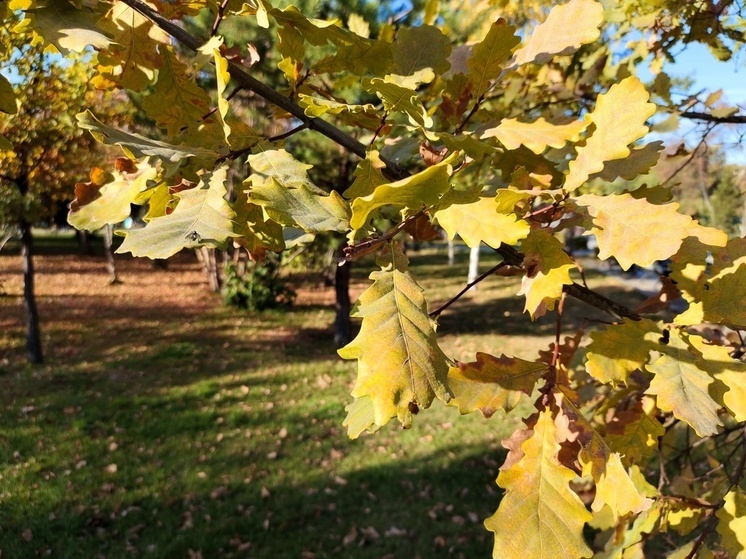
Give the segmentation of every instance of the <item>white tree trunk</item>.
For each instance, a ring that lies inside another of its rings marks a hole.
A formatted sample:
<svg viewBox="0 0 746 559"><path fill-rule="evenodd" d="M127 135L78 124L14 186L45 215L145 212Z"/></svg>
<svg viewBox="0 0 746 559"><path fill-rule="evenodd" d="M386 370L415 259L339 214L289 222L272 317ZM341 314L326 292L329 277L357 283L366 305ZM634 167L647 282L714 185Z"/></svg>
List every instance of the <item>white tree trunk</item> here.
<svg viewBox="0 0 746 559"><path fill-rule="evenodd" d="M468 274L467 283L471 283L475 281L479 274L478 270L479 266L479 250L480 248L478 244L477 246L470 249L469 265L469 269ZM476 289L476 285L475 287L471 289Z"/></svg>
<svg viewBox="0 0 746 559"><path fill-rule="evenodd" d="M455 256L454 242L452 238L448 238L447 241L448 253L447 251L448 259L448 266L454 266Z"/></svg>

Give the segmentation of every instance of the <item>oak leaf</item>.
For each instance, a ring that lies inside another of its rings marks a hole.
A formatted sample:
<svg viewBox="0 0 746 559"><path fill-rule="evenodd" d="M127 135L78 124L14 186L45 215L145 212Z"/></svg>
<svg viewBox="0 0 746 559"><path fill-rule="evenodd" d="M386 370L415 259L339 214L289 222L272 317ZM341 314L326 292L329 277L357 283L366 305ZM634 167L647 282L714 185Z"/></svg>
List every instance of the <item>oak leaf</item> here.
<svg viewBox="0 0 746 559"><path fill-rule="evenodd" d="M649 95L641 81L635 77L629 77L611 87L606 94L599 95L594 111L587 117L595 128L585 144L578 148L576 158L570 162L567 176L563 188L570 193L575 190L588 180L590 176L603 170L605 162L628 157L630 153L628 145L644 136L648 131L645 121L655 113L655 105L648 102Z"/></svg>
<svg viewBox="0 0 746 559"><path fill-rule="evenodd" d="M497 201L491 197L486 197L469 204L454 204L435 213L434 217L447 233L449 238L453 239L457 234L471 249L483 242L493 248L497 248L503 243L512 245L529 235L529 224L512 213L497 213Z"/></svg>
<svg viewBox="0 0 746 559"><path fill-rule="evenodd" d="M493 557L501 559L574 559L591 557L592 553L583 539L583 525L592 518L581 500L570 488L569 484L576 476L573 471L559 463L557 456L561 447L556 438L556 427L550 412L544 411L539 416L533 428L533 434L520 446L524 456L509 467L501 470L497 480L498 485L506 490L496 513L484 521L486 528L495 533Z"/></svg>
<svg viewBox="0 0 746 559"><path fill-rule="evenodd" d="M718 510L716 514L718 521L717 531L721 536L721 541L724 547L731 553L730 557L734 559L742 559L746 558L746 495L740 487L735 487L725 495L723 507Z"/></svg>
<svg viewBox="0 0 746 559"><path fill-rule="evenodd" d="M530 395L539 379L548 372L549 368L546 363L528 361L518 358L503 355L497 357L477 351L475 362L465 363L458 363L458 367L450 367L448 380L453 396L450 404L457 407L462 415L478 410L486 417L491 417L498 408L508 412L518 404L521 394Z"/></svg>
<svg viewBox="0 0 746 559"><path fill-rule="evenodd" d="M451 396L447 386L448 367L445 356L438 345L421 288L407 270L408 262L398 245L394 245L382 264L382 270L371 273L370 278L375 282L360 297L353 315L363 319L361 329L357 337L338 352L343 359L358 359L358 376L352 394L355 398L369 397L373 404L375 424L381 426L396 414L405 427L411 424L413 409L426 409L435 397L447 402ZM353 409L357 412L361 410L362 404L356 404Z"/></svg>
<svg viewBox="0 0 746 559"><path fill-rule="evenodd" d="M503 119L497 127L488 129L482 134L481 139L494 137L509 150L517 149L522 144L537 155L543 153L548 147L561 148L569 141L574 142L580 138L580 134L588 127L588 121L578 120L563 124L556 124L546 121L542 116L532 123L521 122L516 119Z"/></svg>
<svg viewBox="0 0 746 559"><path fill-rule="evenodd" d="M610 325L605 330L590 332L591 343L587 346L587 357L586 370L593 377L601 382L615 384L627 382L628 375L635 370L641 370L648 361L650 352L656 346L650 338L651 334L659 331L658 325L647 319L637 321L626 319L620 324Z"/></svg>

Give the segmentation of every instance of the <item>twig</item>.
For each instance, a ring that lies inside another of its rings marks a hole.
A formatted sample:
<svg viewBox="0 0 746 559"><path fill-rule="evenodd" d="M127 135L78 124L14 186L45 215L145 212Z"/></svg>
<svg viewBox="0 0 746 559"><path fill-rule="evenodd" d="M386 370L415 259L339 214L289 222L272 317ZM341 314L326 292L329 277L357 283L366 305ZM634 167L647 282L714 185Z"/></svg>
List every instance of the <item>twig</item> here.
<svg viewBox="0 0 746 559"><path fill-rule="evenodd" d="M346 247L343 249L345 261L351 261L375 250L380 245L391 239L405 228L410 223L414 221L421 216L425 214L425 208L415 214L407 218L381 236L363 241L355 245Z"/></svg>
<svg viewBox="0 0 746 559"><path fill-rule="evenodd" d="M681 117L694 120L699 120L716 124L746 124L746 115L733 115L725 117L717 117L711 114L691 111L679 113Z"/></svg>
<svg viewBox="0 0 746 559"><path fill-rule="evenodd" d="M562 315L566 293L563 292L560 298L557 308L556 328L555 335L555 344L552 357L551 367L556 371L557 363L559 360L560 355L561 331Z"/></svg>
<svg viewBox="0 0 746 559"><path fill-rule="evenodd" d="M202 121L205 121L217 112L219 108L217 105L202 117ZM238 85L227 97L226 95L226 100L229 101L241 90L244 88Z"/></svg>
<svg viewBox="0 0 746 559"><path fill-rule="evenodd" d="M213 37L216 35L221 22L224 16L224 12L230 0L223 0L218 7L218 12L214 21L211 31L210 36Z"/></svg>
<svg viewBox="0 0 746 559"><path fill-rule="evenodd" d="M714 126L711 125L704 134L701 139L697 146L693 149L691 154L674 172L661 183L661 187L665 185L669 182L675 177L686 167L690 164L697 155L698 150L702 145L706 145L706 139L708 135L712 130Z"/></svg>
<svg viewBox="0 0 746 559"><path fill-rule="evenodd" d="M308 123L302 123L302 124L290 130L272 137L268 138L268 142L275 142L283 140L295 134L304 130L308 129Z"/></svg>
<svg viewBox="0 0 746 559"><path fill-rule="evenodd" d="M474 105L470 111L455 130L455 135L459 135L463 130L470 120L478 110L485 97L483 93L477 100Z"/></svg>
<svg viewBox="0 0 746 559"><path fill-rule="evenodd" d="M459 299L473 287L501 268L508 265L508 263L504 261L496 265L467 285L456 295L436 310L429 313L430 318L436 318Z"/></svg>

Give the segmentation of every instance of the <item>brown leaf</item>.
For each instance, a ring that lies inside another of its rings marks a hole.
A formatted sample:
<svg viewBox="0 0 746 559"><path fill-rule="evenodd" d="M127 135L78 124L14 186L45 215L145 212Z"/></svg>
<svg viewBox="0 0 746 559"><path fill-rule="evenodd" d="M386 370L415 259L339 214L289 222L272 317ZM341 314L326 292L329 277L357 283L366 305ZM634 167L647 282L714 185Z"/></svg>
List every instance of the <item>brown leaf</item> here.
<svg viewBox="0 0 746 559"><path fill-rule="evenodd" d="M125 173L134 173L138 171L135 161L125 157L121 157L116 159L115 164L115 169L120 172Z"/></svg>
<svg viewBox="0 0 746 559"><path fill-rule="evenodd" d="M433 146L427 141L420 143L419 152L427 166L432 166L438 164L443 160L448 151L446 147L437 148Z"/></svg>
<svg viewBox="0 0 746 559"><path fill-rule="evenodd" d="M432 225L428 216L421 214L414 220L407 223L404 229L407 232L412 236L414 240L421 241L428 241L436 239L440 237L438 230Z"/></svg>
<svg viewBox="0 0 746 559"><path fill-rule="evenodd" d="M29 542L32 540L33 536L32 532L30 528L25 528L22 532L21 536L24 541Z"/></svg>
<svg viewBox="0 0 746 559"><path fill-rule="evenodd" d="M641 303L641 304L635 311L639 313L655 313L668 308L673 301L681 297L681 291L679 290L675 281L669 277L665 276L661 276L661 280L662 284L659 293L651 296Z"/></svg>
<svg viewBox="0 0 746 559"><path fill-rule="evenodd" d="M344 536L343 541L343 546L347 546L351 544L356 540L358 536L358 532L355 526L353 525L348 533Z"/></svg>

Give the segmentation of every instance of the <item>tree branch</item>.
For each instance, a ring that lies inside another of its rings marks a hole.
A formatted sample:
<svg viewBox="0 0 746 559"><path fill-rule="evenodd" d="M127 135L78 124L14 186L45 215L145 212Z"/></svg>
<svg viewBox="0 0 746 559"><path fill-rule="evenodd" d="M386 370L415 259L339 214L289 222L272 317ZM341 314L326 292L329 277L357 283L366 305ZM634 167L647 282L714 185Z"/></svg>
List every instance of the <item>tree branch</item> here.
<svg viewBox="0 0 746 559"><path fill-rule="evenodd" d="M256 79L244 68L232 61L228 61L228 69L231 76L244 88L253 92L307 124L308 128L318 132L362 158L366 158L367 152L366 146L342 130L323 120L316 118L309 118L300 106L271 87ZM201 41L163 16L157 11L140 0L122 0L122 2L138 12L180 43L196 52L201 45ZM408 172L396 163L384 157L381 157L390 176L396 180L400 180L408 176Z"/></svg>
<svg viewBox="0 0 746 559"><path fill-rule="evenodd" d="M679 114L681 117L693 120L699 120L719 124L746 124L746 115L735 115L724 117L717 117L712 114L692 111L687 111Z"/></svg>

